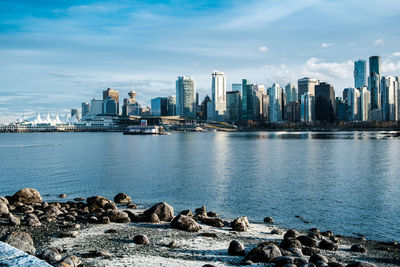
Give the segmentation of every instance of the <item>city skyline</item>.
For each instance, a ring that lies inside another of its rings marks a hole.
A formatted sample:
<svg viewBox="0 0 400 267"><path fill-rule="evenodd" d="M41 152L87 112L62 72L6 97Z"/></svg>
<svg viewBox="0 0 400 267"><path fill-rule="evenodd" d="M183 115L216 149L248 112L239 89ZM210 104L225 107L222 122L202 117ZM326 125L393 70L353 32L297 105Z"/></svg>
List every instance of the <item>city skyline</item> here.
<svg viewBox="0 0 400 267"><path fill-rule="evenodd" d="M366 60L373 55L381 55L381 73L386 76L400 74L400 37L396 32L400 3L392 0L377 4L372 1L333 2L316 1L291 1L213 2L190 3L185 1L169 3L161 1L156 3L115 1L108 3L92 1L55 3L44 1L38 3L2 1L2 17L0 21L0 58L2 62L0 94L0 122L39 112L63 113L72 108L79 108L82 101L88 101L94 97L100 99L99 91L109 87L117 89L124 97L131 88L132 81L135 90L139 92L138 101L149 106L151 98L175 94L175 79L180 75L188 75L196 79L196 89L202 99L206 94L211 95L210 73L214 68L226 73L227 92L231 90L231 84L240 83L242 78L270 87L274 82L283 86L289 83L296 84L298 78L311 77L333 85L338 96L344 88L353 87L353 63L359 58Z"/></svg>

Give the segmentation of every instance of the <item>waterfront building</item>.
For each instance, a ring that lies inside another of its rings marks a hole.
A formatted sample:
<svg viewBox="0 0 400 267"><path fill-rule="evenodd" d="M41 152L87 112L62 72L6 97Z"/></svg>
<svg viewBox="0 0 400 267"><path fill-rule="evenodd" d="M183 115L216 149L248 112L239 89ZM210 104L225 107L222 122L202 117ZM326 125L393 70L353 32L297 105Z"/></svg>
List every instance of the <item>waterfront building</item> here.
<svg viewBox="0 0 400 267"><path fill-rule="evenodd" d="M367 85L366 79L367 75L366 65L366 61L360 59L354 62L354 84L355 88L359 89Z"/></svg>
<svg viewBox="0 0 400 267"><path fill-rule="evenodd" d="M272 123L278 123L282 122L282 94L282 90L279 85L279 84L274 83L270 89L269 96L270 96L269 111L269 121Z"/></svg>
<svg viewBox="0 0 400 267"><path fill-rule="evenodd" d="M140 116L141 114L141 108L139 104L136 100L135 98L137 94L135 90L134 92L133 88L128 94L129 97L124 99L124 103L122 109L122 115L125 116Z"/></svg>
<svg viewBox="0 0 400 267"><path fill-rule="evenodd" d="M333 122L335 118L335 92L333 86L327 83L323 82L315 86L315 111L316 119L317 121L326 122Z"/></svg>
<svg viewBox="0 0 400 267"><path fill-rule="evenodd" d="M104 114L104 101L102 100L97 100L93 98L91 101L90 106L90 113L93 115L100 115Z"/></svg>
<svg viewBox="0 0 400 267"><path fill-rule="evenodd" d="M380 78L380 57L378 56L371 56L369 59L369 75L370 73L368 80L368 88L371 93L371 109L381 109L381 99Z"/></svg>
<svg viewBox="0 0 400 267"><path fill-rule="evenodd" d="M263 95L265 95L265 89L264 85L260 84L254 84L253 87L253 120L256 121L262 121L263 113Z"/></svg>
<svg viewBox="0 0 400 267"><path fill-rule="evenodd" d="M87 102L83 102L81 106L81 112L82 116L84 116L90 112L90 104Z"/></svg>
<svg viewBox="0 0 400 267"><path fill-rule="evenodd" d="M315 96L308 92L305 92L305 93L301 95L300 102L300 113L301 121L305 123L310 123L314 121L315 119Z"/></svg>
<svg viewBox="0 0 400 267"><path fill-rule="evenodd" d="M212 102L212 101L208 102L207 103L207 121L214 121L215 118L214 113L214 106Z"/></svg>
<svg viewBox="0 0 400 267"><path fill-rule="evenodd" d="M370 102L370 93L366 86L362 86L364 87L360 88L360 120L365 122L369 120Z"/></svg>
<svg viewBox="0 0 400 267"><path fill-rule="evenodd" d="M158 98L151 99L151 115L154 116L168 116L168 98L166 97L156 97Z"/></svg>
<svg viewBox="0 0 400 267"><path fill-rule="evenodd" d="M300 121L300 105L298 101L296 100L297 101L292 101L287 103L285 107L285 119L290 122L296 122ZM296 97L297 99L297 96Z"/></svg>
<svg viewBox="0 0 400 267"><path fill-rule="evenodd" d="M200 118L203 120L207 120L208 115L207 111L208 103L211 102L211 98L207 95L206 96L202 102L200 108L201 106L201 114Z"/></svg>
<svg viewBox="0 0 400 267"><path fill-rule="evenodd" d="M270 99L268 94L263 94L262 97L262 122L265 123L269 122L269 109Z"/></svg>
<svg viewBox="0 0 400 267"><path fill-rule="evenodd" d="M288 83L285 87L285 103L288 103L293 101L297 101L298 99L297 90L295 86L290 83Z"/></svg>
<svg viewBox="0 0 400 267"><path fill-rule="evenodd" d="M399 106L398 99L398 83L395 77L389 76L385 77L384 75L381 80L381 85L380 85L382 96L382 104L383 120L388 121L398 121L398 110Z"/></svg>
<svg viewBox="0 0 400 267"><path fill-rule="evenodd" d="M369 116L369 121L381 121L383 120L382 116L383 112L382 114L382 109L372 109L374 110L370 110L369 114L368 118Z"/></svg>
<svg viewBox="0 0 400 267"><path fill-rule="evenodd" d="M117 115L119 115L119 91L117 91L114 89L108 88L108 89L103 91L103 100L107 100L108 96L109 97L115 101L117 106Z"/></svg>
<svg viewBox="0 0 400 267"><path fill-rule="evenodd" d="M335 105L336 107L336 111L335 113L337 122L338 121L346 121L348 118L347 114L347 110L348 110L346 102L341 98L343 97L336 97Z"/></svg>
<svg viewBox="0 0 400 267"><path fill-rule="evenodd" d="M240 120L240 113L241 109L240 104L241 102L240 91L236 90L238 91L230 91L226 92L226 104L228 117L228 121L232 123L238 123Z"/></svg>
<svg viewBox="0 0 400 267"><path fill-rule="evenodd" d="M104 100L103 101L103 113L106 115L115 116L113 115L118 115L118 105L114 98L108 97Z"/></svg>
<svg viewBox="0 0 400 267"><path fill-rule="evenodd" d="M342 96L343 94L343 100L346 104L348 100L348 94L349 88L345 88L343 91Z"/></svg>
<svg viewBox="0 0 400 267"><path fill-rule="evenodd" d="M319 84L319 81L315 79L307 77L303 78L298 80L298 100L300 100L301 96L306 92L310 93L310 95L315 96L315 86Z"/></svg>
<svg viewBox="0 0 400 267"><path fill-rule="evenodd" d="M360 97L360 92L358 89L354 88L348 88L348 98L347 102L348 112L347 111L349 121L360 121L360 106L361 102Z"/></svg>
<svg viewBox="0 0 400 267"><path fill-rule="evenodd" d="M176 114L176 96L174 95L168 97L168 116L175 116Z"/></svg>
<svg viewBox="0 0 400 267"><path fill-rule="evenodd" d="M179 76L176 82L176 111L177 115L181 116L185 116L193 118L196 118L196 95L195 80L188 76Z"/></svg>
<svg viewBox="0 0 400 267"><path fill-rule="evenodd" d="M221 72L214 70L212 74L212 82L211 86L212 92L212 97L211 97L213 105L214 120L221 121L223 121L226 114L226 78L223 72Z"/></svg>
<svg viewBox="0 0 400 267"><path fill-rule="evenodd" d="M242 115L241 113L242 118L242 122L246 123L249 120L253 119L253 88L252 90L253 85L246 79L242 79Z"/></svg>

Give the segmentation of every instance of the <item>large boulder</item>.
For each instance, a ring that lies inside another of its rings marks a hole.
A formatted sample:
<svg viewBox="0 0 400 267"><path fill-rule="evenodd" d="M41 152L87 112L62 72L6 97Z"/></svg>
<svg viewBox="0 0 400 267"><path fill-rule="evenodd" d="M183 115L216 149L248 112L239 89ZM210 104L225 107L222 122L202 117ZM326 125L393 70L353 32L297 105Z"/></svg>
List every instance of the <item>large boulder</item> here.
<svg viewBox="0 0 400 267"><path fill-rule="evenodd" d="M266 242L260 244L255 248L250 251L246 257L246 260L250 260L253 262L263 262L267 263L272 262L278 257L282 256L281 249L280 251L279 247L272 243L268 243Z"/></svg>
<svg viewBox="0 0 400 267"><path fill-rule="evenodd" d="M324 256L322 254L316 253L317 254L313 254L309 259L309 262L312 263L316 264L317 262L321 262L328 263L328 259Z"/></svg>
<svg viewBox="0 0 400 267"><path fill-rule="evenodd" d="M131 197L124 193L121 193L117 194L114 198L114 202L118 204L128 204L132 202Z"/></svg>
<svg viewBox="0 0 400 267"><path fill-rule="evenodd" d="M42 203L42 198L40 194L36 189L30 188L24 188L14 194L11 198L12 202L15 203L21 203L29 205L29 204Z"/></svg>
<svg viewBox="0 0 400 267"><path fill-rule="evenodd" d="M5 202L0 202L0 218L3 217L8 217L10 213L9 214L9 210L7 204L3 203Z"/></svg>
<svg viewBox="0 0 400 267"><path fill-rule="evenodd" d="M237 231L247 231L247 229L250 225L248 220L246 216L245 216L235 219L231 224L232 230Z"/></svg>
<svg viewBox="0 0 400 267"><path fill-rule="evenodd" d="M198 232L201 228L199 224L190 217L189 216L181 215L177 215L171 222L171 227L177 229L189 232Z"/></svg>
<svg viewBox="0 0 400 267"><path fill-rule="evenodd" d="M145 213L142 214L147 215L156 214L160 220L160 221L164 221L168 222L172 220L174 217L174 208L165 202L161 202L153 206L149 209L143 212Z"/></svg>
<svg viewBox="0 0 400 267"><path fill-rule="evenodd" d="M112 210L117 210L117 208L114 202L102 196L94 196L87 198L87 202L88 208L90 213L101 212L104 210L106 211L111 209Z"/></svg>
<svg viewBox="0 0 400 267"><path fill-rule="evenodd" d="M30 234L25 232L13 232L8 234L2 238L2 241L23 251L31 254L34 255L36 251L36 248L34 247L33 240Z"/></svg>
<svg viewBox="0 0 400 267"><path fill-rule="evenodd" d="M202 216L198 216L198 219L200 222L210 226L217 227L221 228L224 227L224 223L223 222L220 218L212 217L213 218Z"/></svg>
<svg viewBox="0 0 400 267"><path fill-rule="evenodd" d="M244 245L240 242L236 240L232 240L229 245L228 252L229 255L234 256L245 256L245 249Z"/></svg>
<svg viewBox="0 0 400 267"><path fill-rule="evenodd" d="M338 245L330 241L324 240L324 239L319 243L318 247L321 249L334 251L338 250Z"/></svg>
<svg viewBox="0 0 400 267"><path fill-rule="evenodd" d="M318 242L314 239L310 237L305 235L302 235L297 237L297 241L298 239L302 245L309 247L316 247L317 243Z"/></svg>
<svg viewBox="0 0 400 267"><path fill-rule="evenodd" d="M299 240L295 239L283 239L280 244L279 247L280 247L285 250L288 250L290 248L302 248L302 246Z"/></svg>

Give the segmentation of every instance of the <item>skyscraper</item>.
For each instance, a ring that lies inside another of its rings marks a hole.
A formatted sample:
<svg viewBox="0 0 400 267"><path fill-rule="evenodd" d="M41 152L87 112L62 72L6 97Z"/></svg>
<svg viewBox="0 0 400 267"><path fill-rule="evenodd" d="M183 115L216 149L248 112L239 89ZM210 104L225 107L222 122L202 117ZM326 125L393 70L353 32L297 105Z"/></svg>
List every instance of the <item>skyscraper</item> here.
<svg viewBox="0 0 400 267"><path fill-rule="evenodd" d="M90 106L88 102L83 102L82 105L82 112L81 110L82 116L84 116L88 113L90 112Z"/></svg>
<svg viewBox="0 0 400 267"><path fill-rule="evenodd" d="M241 113L242 118L242 122L246 122L245 123L253 118L253 93L252 84L246 79L242 79L242 115Z"/></svg>
<svg viewBox="0 0 400 267"><path fill-rule="evenodd" d="M368 80L368 88L371 93L371 109L380 109L381 107L381 100L380 79L380 57L378 56L371 56L369 59L369 75L370 73Z"/></svg>
<svg viewBox="0 0 400 267"><path fill-rule="evenodd" d="M327 83L323 82L315 86L315 112L316 120L323 122L333 122L335 117L335 92L333 86Z"/></svg>
<svg viewBox="0 0 400 267"><path fill-rule="evenodd" d="M300 113L301 121L307 123L313 122L315 118L315 106L314 108L315 102L315 96L310 94L312 93L306 92L305 93L301 95L301 100Z"/></svg>
<svg viewBox="0 0 400 267"><path fill-rule="evenodd" d="M223 72L216 71L214 70L212 74L212 86L211 84L212 92L212 100L215 119L216 120L223 120L223 116L225 116L226 110L226 78Z"/></svg>
<svg viewBox="0 0 400 267"><path fill-rule="evenodd" d="M279 85L274 83L270 89L270 93L269 114L269 119L271 123L277 123L282 122L282 90Z"/></svg>
<svg viewBox="0 0 400 267"><path fill-rule="evenodd" d="M358 89L354 88L348 88L348 97L347 101L348 113L347 111L349 121L359 121L360 119L360 111L361 103L360 96L360 92Z"/></svg>
<svg viewBox="0 0 400 267"><path fill-rule="evenodd" d="M176 96L174 95L168 97L168 116L175 116L176 114Z"/></svg>
<svg viewBox="0 0 400 267"><path fill-rule="evenodd" d="M106 115L112 115L110 116L118 115L118 108L117 110L118 105L116 101L112 98L110 96L103 100L103 113Z"/></svg>
<svg viewBox="0 0 400 267"><path fill-rule="evenodd" d="M298 100L297 91L296 87L294 86L290 83L288 83L285 87L285 91L286 101L284 102L288 103L293 101L297 101Z"/></svg>
<svg viewBox="0 0 400 267"><path fill-rule="evenodd" d="M383 120L390 121L398 121L398 110L399 106L398 99L398 86L396 78L389 76L387 77L383 76L381 82L382 102Z"/></svg>
<svg viewBox="0 0 400 267"><path fill-rule="evenodd" d="M179 76L176 82L176 109L177 115L181 116L185 116L193 118L196 118L196 92L195 83L194 79L188 76Z"/></svg>
<svg viewBox="0 0 400 267"><path fill-rule="evenodd" d="M307 77L303 78L298 80L298 100L300 100L301 96L306 92L310 93L310 95L315 96L315 86L319 84L319 81L315 79Z"/></svg>
<svg viewBox="0 0 400 267"><path fill-rule="evenodd" d="M355 88L359 89L365 86L367 86L366 77L367 73L366 68L366 61L360 59L354 62L354 82Z"/></svg>
<svg viewBox="0 0 400 267"><path fill-rule="evenodd" d="M133 89L128 93L129 97L130 98L125 98L123 104L122 111L122 115L125 116L140 116L140 106L136 100L135 97L137 95L136 91L133 90Z"/></svg>
<svg viewBox="0 0 400 267"><path fill-rule="evenodd" d="M240 105L240 91L228 91L230 92L226 92L226 104L228 117L228 121L233 122L231 123L236 123L240 121L240 110L241 112Z"/></svg>
<svg viewBox="0 0 400 267"><path fill-rule="evenodd" d="M158 98L151 99L151 115L154 116L167 116L168 114L168 98L166 97L156 97Z"/></svg>
<svg viewBox="0 0 400 267"><path fill-rule="evenodd" d="M108 89L103 91L103 100L105 100L109 97L116 101L117 107L117 114L119 114L119 91L113 90L115 89L108 88Z"/></svg>
<svg viewBox="0 0 400 267"><path fill-rule="evenodd" d="M370 93L365 86L361 88L360 89L360 120L363 121L367 121L369 120L370 102Z"/></svg>

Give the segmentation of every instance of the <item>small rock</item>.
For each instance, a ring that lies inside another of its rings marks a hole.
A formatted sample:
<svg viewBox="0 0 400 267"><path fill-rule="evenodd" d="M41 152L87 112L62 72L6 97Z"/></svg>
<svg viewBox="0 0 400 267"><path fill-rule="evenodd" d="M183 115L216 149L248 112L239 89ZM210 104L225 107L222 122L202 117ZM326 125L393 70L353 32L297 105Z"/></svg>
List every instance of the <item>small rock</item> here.
<svg viewBox="0 0 400 267"><path fill-rule="evenodd" d="M7 198L0 196L0 203L5 203L3 204L9 205L9 202Z"/></svg>
<svg viewBox="0 0 400 267"><path fill-rule="evenodd" d="M86 199L79 197L75 198L74 197L74 201L78 202L82 202Z"/></svg>
<svg viewBox="0 0 400 267"><path fill-rule="evenodd" d="M244 245L240 242L236 240L232 240L229 245L228 252L229 255L234 256L245 256L245 249Z"/></svg>
<svg viewBox="0 0 400 267"><path fill-rule="evenodd" d="M124 223L128 223L131 221L128 214L122 211L116 210L108 210L106 214L110 218L111 222Z"/></svg>
<svg viewBox="0 0 400 267"><path fill-rule="evenodd" d="M338 249L338 245L330 241L324 240L324 239L320 241L322 242L320 242L318 247L321 249L333 251L336 251Z"/></svg>
<svg viewBox="0 0 400 267"><path fill-rule="evenodd" d="M224 227L224 223L223 222L220 218L215 217L209 218L211 217L199 216L198 217L198 218L200 222L210 226L217 227L221 228Z"/></svg>
<svg viewBox="0 0 400 267"><path fill-rule="evenodd" d="M67 214L64 219L67 221L76 221L76 219L73 215L69 214Z"/></svg>
<svg viewBox="0 0 400 267"><path fill-rule="evenodd" d="M243 260L241 264L244 265L252 265L255 263L253 261L249 260L245 260L247 259Z"/></svg>
<svg viewBox="0 0 400 267"><path fill-rule="evenodd" d="M302 245L309 247L316 247L317 243L318 242L314 239L308 236L302 235L303 236L299 236L298 235L297 240L299 240Z"/></svg>
<svg viewBox="0 0 400 267"><path fill-rule="evenodd" d="M118 210L114 202L102 196L94 196L88 198L87 201L89 212L90 213L103 212L107 210Z"/></svg>
<svg viewBox="0 0 400 267"><path fill-rule="evenodd" d="M326 232L321 232L321 236L322 235L326 237L332 237L333 236L333 232L331 231L324 231Z"/></svg>
<svg viewBox="0 0 400 267"><path fill-rule="evenodd" d="M98 223L98 218L94 216L91 216L88 220L88 222L94 224Z"/></svg>
<svg viewBox="0 0 400 267"><path fill-rule="evenodd" d="M217 217L218 215L216 212L210 211L208 213L207 211L207 216L210 217Z"/></svg>
<svg viewBox="0 0 400 267"><path fill-rule="evenodd" d="M107 216L101 216L98 221L100 224L109 224L111 221L109 217Z"/></svg>
<svg viewBox="0 0 400 267"><path fill-rule="evenodd" d="M298 231L297 231L293 229L290 229L285 233L284 238L285 239L292 239L292 238L294 239L298 237L299 235Z"/></svg>
<svg viewBox="0 0 400 267"><path fill-rule="evenodd" d="M303 257L303 252L302 254L301 246L300 248L296 247L291 247L293 248L289 248L288 251L291 252L292 256L299 257ZM296 264L297 266L297 263Z"/></svg>
<svg viewBox="0 0 400 267"><path fill-rule="evenodd" d="M265 223L272 224L274 223L274 219L271 217L265 217L264 220Z"/></svg>
<svg viewBox="0 0 400 267"><path fill-rule="evenodd" d="M318 267L328 267L330 266L326 263L321 261L317 261L316 263L315 261L315 265Z"/></svg>
<svg viewBox="0 0 400 267"><path fill-rule="evenodd" d="M247 260L251 260L253 262L264 262L269 263L267 262L272 262L278 257L282 256L281 250L274 244L272 243L261 243L255 248L250 251L247 255L245 259Z"/></svg>
<svg viewBox="0 0 400 267"><path fill-rule="evenodd" d="M282 230L278 229L273 229L271 232L271 234L280 235L282 235L283 231L282 233Z"/></svg>
<svg viewBox="0 0 400 267"><path fill-rule="evenodd" d="M149 245L150 243L150 242L146 235L140 234L138 235L136 235L133 239L134 243L140 245Z"/></svg>
<svg viewBox="0 0 400 267"><path fill-rule="evenodd" d="M96 255L99 257L101 257L105 259L109 259L111 258L111 254L107 251L102 250L98 251L97 250Z"/></svg>
<svg viewBox="0 0 400 267"><path fill-rule="evenodd" d="M280 244L279 247L280 247L285 250L288 250L290 248L299 248L301 249L302 247L301 242L296 239L283 239Z"/></svg>
<svg viewBox="0 0 400 267"><path fill-rule="evenodd" d="M3 202L0 202L0 218L2 217L6 218L4 217L8 217L10 213L9 214L9 210L7 204Z"/></svg>
<svg viewBox="0 0 400 267"><path fill-rule="evenodd" d="M61 194L57 197L62 198L66 198L67 196L67 194L63 194L65 193Z"/></svg>
<svg viewBox="0 0 400 267"><path fill-rule="evenodd" d="M22 223L21 222L20 218L11 214L10 215L8 220L8 224L12 226L18 226Z"/></svg>
<svg viewBox="0 0 400 267"><path fill-rule="evenodd" d="M27 214L29 215L25 216L24 221L26 224L26 225L30 226L37 227L42 225L37 216L33 214Z"/></svg>
<svg viewBox="0 0 400 267"><path fill-rule="evenodd" d="M304 247L302 248L302 252L305 256L306 255L310 256L314 254L320 253L320 250L318 248L312 247Z"/></svg>
<svg viewBox="0 0 400 267"><path fill-rule="evenodd" d="M275 267L282 267L287 265L288 264L294 264L294 257L285 256L281 256L276 258L275 257L274 264L275 262Z"/></svg>
<svg viewBox="0 0 400 267"><path fill-rule="evenodd" d="M355 252L366 253L367 250L364 246L356 244L357 245L353 245L351 248L351 251Z"/></svg>
<svg viewBox="0 0 400 267"><path fill-rule="evenodd" d="M180 214L183 215L193 217L194 215L191 210L183 210L185 211L181 211Z"/></svg>
<svg viewBox="0 0 400 267"><path fill-rule="evenodd" d="M201 267L217 267L215 265L211 264L206 264Z"/></svg>
<svg viewBox="0 0 400 267"><path fill-rule="evenodd" d="M166 246L169 248L173 248L177 247L177 243L174 239L174 241L172 241Z"/></svg>
<svg viewBox="0 0 400 267"><path fill-rule="evenodd" d="M338 262L328 262L328 266L331 267L344 267L344 265Z"/></svg>
<svg viewBox="0 0 400 267"><path fill-rule="evenodd" d="M44 250L43 250L40 255L39 257L42 259L47 261L48 262L56 262L61 260L61 255L57 249L55 248L48 248Z"/></svg>
<svg viewBox="0 0 400 267"><path fill-rule="evenodd" d="M136 209L139 207L135 204L131 203L127 205L127 208L132 209Z"/></svg>
<svg viewBox="0 0 400 267"><path fill-rule="evenodd" d="M34 212L35 211L33 207L29 205L27 206L25 206L21 208L21 211L25 214L29 214Z"/></svg>
<svg viewBox="0 0 400 267"><path fill-rule="evenodd" d="M72 256L68 256L63 259L63 262L70 265L72 267L78 267L82 265L82 262L80 258L74 255L70 255Z"/></svg>
<svg viewBox="0 0 400 267"><path fill-rule="evenodd" d="M207 213L206 208L207 207L203 206L200 208L195 209L195 212L196 216L207 216Z"/></svg>
<svg viewBox="0 0 400 267"><path fill-rule="evenodd" d="M104 231L106 232L104 233L117 233L117 230L113 229L109 229Z"/></svg>
<svg viewBox="0 0 400 267"><path fill-rule="evenodd" d="M248 220L246 216L245 216L235 219L231 224L232 230L237 231L247 231L247 229L250 225Z"/></svg>
<svg viewBox="0 0 400 267"><path fill-rule="evenodd" d="M118 204L128 204L132 202L131 197L124 193L121 193L117 194L114 198L114 202Z"/></svg>
<svg viewBox="0 0 400 267"><path fill-rule="evenodd" d="M33 243L33 240L30 234L25 232L13 232L9 234L8 234L2 238L2 241L23 251L31 254L34 255L36 250Z"/></svg>
<svg viewBox="0 0 400 267"><path fill-rule="evenodd" d="M68 232L64 232L59 235L62 238L74 238L78 236L79 232L77 231L72 231Z"/></svg>
<svg viewBox="0 0 400 267"><path fill-rule="evenodd" d="M328 259L324 256L320 254L316 253L317 254L313 254L310 258L309 261L310 263L314 263L314 264L320 261L326 263L328 263Z"/></svg>
<svg viewBox="0 0 400 267"><path fill-rule="evenodd" d="M150 208L143 213L145 215L149 215L155 213L159 217L160 221L167 221L167 222L171 221L174 217L174 211L173 207L169 205L165 202L163 202L155 205Z"/></svg>
<svg viewBox="0 0 400 267"><path fill-rule="evenodd" d="M190 232L198 232L201 228L199 224L190 217L189 216L181 215L177 215L171 222L171 227L177 229Z"/></svg>

